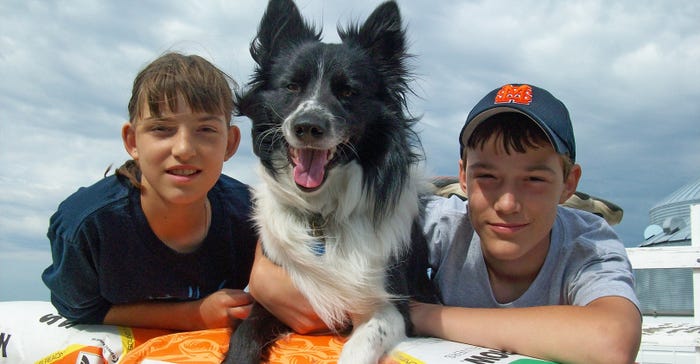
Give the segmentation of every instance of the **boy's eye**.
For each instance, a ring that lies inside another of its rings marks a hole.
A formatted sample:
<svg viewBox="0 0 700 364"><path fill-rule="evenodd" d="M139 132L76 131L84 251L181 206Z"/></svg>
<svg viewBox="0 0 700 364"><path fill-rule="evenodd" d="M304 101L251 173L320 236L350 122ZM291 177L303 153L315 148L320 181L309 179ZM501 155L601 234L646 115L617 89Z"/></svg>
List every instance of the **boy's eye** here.
<svg viewBox="0 0 700 364"><path fill-rule="evenodd" d="M218 130L218 129L212 126L203 126L198 130L205 132L217 132Z"/></svg>
<svg viewBox="0 0 700 364"><path fill-rule="evenodd" d="M545 178L538 176L531 176L527 178L528 181L533 182L545 182L546 180Z"/></svg>
<svg viewBox="0 0 700 364"><path fill-rule="evenodd" d="M495 175L486 173L480 173L482 174L477 174L476 173L475 178L485 180L490 179L494 179L496 178Z"/></svg>

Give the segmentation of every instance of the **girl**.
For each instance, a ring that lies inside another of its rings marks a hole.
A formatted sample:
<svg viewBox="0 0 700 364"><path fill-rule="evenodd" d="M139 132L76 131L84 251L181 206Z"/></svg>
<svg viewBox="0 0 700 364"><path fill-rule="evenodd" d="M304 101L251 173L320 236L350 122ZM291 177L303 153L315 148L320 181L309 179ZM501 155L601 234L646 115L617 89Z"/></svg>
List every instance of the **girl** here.
<svg viewBox="0 0 700 364"><path fill-rule="evenodd" d="M109 176L89 187L82 188L62 202L50 221L48 236L51 243L53 262L43 273L42 278L51 291L51 301L60 314L79 323L121 325L180 330L191 330L235 326L235 321L247 316L251 297L242 290L247 284L257 238L249 220L251 204L248 186L222 174L223 163L236 152L240 139L240 129L230 124L234 106L234 99L227 75L199 56L168 53L155 60L137 75L128 107L129 121L122 127L122 138L126 150L133 158Z"/></svg>

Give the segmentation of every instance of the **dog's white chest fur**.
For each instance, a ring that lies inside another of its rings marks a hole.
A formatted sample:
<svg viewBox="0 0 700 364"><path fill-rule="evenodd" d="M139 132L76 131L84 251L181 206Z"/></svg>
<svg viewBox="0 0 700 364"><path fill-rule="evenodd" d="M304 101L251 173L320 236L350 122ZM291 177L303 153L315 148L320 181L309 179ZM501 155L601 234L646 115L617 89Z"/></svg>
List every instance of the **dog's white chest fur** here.
<svg viewBox="0 0 700 364"><path fill-rule="evenodd" d="M382 220L374 224L371 218L373 201L381 196L370 196L362 188L362 171L357 163L352 162L344 166L337 167L328 177L323 190L302 198L291 180L276 181L261 168L260 173L265 183L255 191L256 208L254 217L260 232L265 252L271 260L285 268L300 291L307 297L319 316L332 328L346 323L348 314L362 316L369 315L392 299L385 289L385 275L389 259L406 251L410 242L410 227L418 211L417 186L408 183L397 204Z"/></svg>

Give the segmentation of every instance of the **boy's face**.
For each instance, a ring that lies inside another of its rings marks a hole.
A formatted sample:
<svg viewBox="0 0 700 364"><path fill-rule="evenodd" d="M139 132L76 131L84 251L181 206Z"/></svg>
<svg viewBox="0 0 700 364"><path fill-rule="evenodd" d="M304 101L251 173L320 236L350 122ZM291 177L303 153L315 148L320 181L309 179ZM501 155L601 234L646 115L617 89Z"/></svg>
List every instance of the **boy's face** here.
<svg viewBox="0 0 700 364"><path fill-rule="evenodd" d="M224 162L235 153L240 139L240 134L237 127L229 125L224 115L199 112L194 113L184 99L180 95L176 110L164 110L160 118L151 114L147 106L143 106L143 115L132 123L126 123L122 131L125 147L129 153L138 163L142 173L141 183L145 192L157 196L165 202L170 203L186 204L202 200L220 177Z"/></svg>
<svg viewBox="0 0 700 364"><path fill-rule="evenodd" d="M511 154L506 154L500 139L492 137L484 145L483 149L467 149L466 161L460 160L460 184L467 194L471 222L480 237L485 258L491 264L503 263L515 266L522 264L541 264L548 250L550 233L555 219L558 204L564 202L575 191L580 175L580 167L576 164L565 181L561 158L549 144L536 149L528 148L524 154L511 150Z"/></svg>

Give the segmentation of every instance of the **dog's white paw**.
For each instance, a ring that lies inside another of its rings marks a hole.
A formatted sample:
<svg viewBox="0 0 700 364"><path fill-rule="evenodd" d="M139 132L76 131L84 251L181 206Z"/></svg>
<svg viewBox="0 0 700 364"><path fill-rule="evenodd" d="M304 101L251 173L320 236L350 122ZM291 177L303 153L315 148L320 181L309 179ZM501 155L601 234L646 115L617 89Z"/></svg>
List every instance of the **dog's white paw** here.
<svg viewBox="0 0 700 364"><path fill-rule="evenodd" d="M402 316L393 305L387 304L379 310L367 321L358 325L355 322L355 328L350 338L344 345L339 359L338 364L377 364L382 356L405 338L405 324Z"/></svg>

